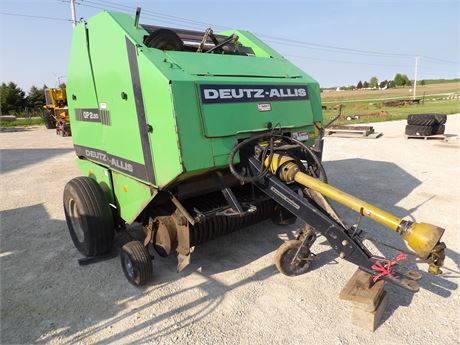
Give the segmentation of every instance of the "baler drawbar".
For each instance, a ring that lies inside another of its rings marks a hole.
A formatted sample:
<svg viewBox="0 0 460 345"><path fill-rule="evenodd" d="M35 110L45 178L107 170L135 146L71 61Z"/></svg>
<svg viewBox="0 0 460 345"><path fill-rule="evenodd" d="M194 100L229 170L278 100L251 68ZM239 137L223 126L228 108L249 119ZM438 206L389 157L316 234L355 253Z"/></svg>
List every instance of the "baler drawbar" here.
<svg viewBox="0 0 460 345"><path fill-rule="evenodd" d="M179 272L188 265L194 247L219 236L270 219L277 224L291 224L298 220L303 224L296 238L281 245L275 256L275 264L281 273L290 276L307 272L315 256L310 249L318 236L324 236L339 257L352 263L373 276L374 280L383 279L414 292L418 290L419 273L399 265L407 255L427 264L429 273L440 274L445 258L445 245L441 241L444 229L428 224L403 220L328 184L325 170L322 164L323 121L319 86L317 82L248 31L232 30L216 34L209 28L202 32L139 24L140 10L134 18L123 13L105 12L77 25L74 30L67 82L68 105L77 162L84 175L68 182L64 191L64 210L72 242L89 263L114 253L114 237L124 234L127 239L119 251L123 270L129 282L139 287L153 280L153 251L162 256L177 255ZM374 255L363 243L369 237L359 225L346 225L329 203L329 198L355 211L361 216L375 220L401 235L410 249L396 260L390 260ZM141 224L141 236L132 231L134 223Z"/></svg>

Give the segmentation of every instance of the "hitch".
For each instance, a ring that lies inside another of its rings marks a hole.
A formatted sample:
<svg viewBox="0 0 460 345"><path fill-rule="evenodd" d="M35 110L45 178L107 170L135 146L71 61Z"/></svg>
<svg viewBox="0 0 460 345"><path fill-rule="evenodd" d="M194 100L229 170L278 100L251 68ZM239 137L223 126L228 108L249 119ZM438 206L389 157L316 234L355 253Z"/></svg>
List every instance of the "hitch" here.
<svg viewBox="0 0 460 345"><path fill-rule="evenodd" d="M295 159L287 155L274 153L271 162L267 158L264 163L270 168L270 172L284 182L289 184L295 182L302 186L313 190L352 209L365 217L370 218L388 227L401 235L417 256L425 260L429 265L428 273L436 274L441 274L440 268L443 264L445 256L444 249L446 248L444 243L439 242L445 230L432 224L420 223L415 223L401 219L368 203L346 193L332 186L302 172Z"/></svg>

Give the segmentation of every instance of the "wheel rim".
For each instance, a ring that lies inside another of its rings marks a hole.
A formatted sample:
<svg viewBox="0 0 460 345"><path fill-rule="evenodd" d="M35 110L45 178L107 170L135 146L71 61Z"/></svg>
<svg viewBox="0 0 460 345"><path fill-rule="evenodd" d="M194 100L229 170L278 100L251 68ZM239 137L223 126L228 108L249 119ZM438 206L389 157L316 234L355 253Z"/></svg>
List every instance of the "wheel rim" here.
<svg viewBox="0 0 460 345"><path fill-rule="evenodd" d="M71 222L73 230L77 239L79 242L83 243L84 239L84 233L83 228L81 224L81 220L76 203L74 199L70 199L68 203L68 209Z"/></svg>
<svg viewBox="0 0 460 345"><path fill-rule="evenodd" d="M123 266L125 267L125 271L128 277L131 281L134 281L134 268L132 263L128 255L124 255L123 258Z"/></svg>
<svg viewBox="0 0 460 345"><path fill-rule="evenodd" d="M290 249L281 257L282 265L284 269L288 275L298 275L306 272L310 266L310 262L308 259L310 255L310 252L308 248L301 248L297 259L293 261L299 247L295 247Z"/></svg>

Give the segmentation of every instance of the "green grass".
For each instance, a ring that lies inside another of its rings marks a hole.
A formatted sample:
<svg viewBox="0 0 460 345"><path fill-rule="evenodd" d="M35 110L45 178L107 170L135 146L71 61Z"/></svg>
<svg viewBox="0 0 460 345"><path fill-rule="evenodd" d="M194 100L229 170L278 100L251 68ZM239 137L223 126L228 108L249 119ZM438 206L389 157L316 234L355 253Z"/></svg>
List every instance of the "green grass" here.
<svg viewBox="0 0 460 345"><path fill-rule="evenodd" d="M358 101L353 103L345 103L342 112L343 115L367 114L366 113L378 112L382 110L387 111L390 115L382 117L377 116L367 117L361 117L360 119L348 121L346 120L337 120L334 124L354 124L372 122L391 121L401 119L406 119L409 114L424 113L436 113L451 114L460 113L460 99L448 100L438 99L434 101L430 100L426 100L424 104L416 105L410 105L398 107L384 107L381 102ZM13 122L0 122L0 128L22 127L36 125L44 125L43 118L18 118ZM324 113L324 123L328 122L337 115L337 110L326 110ZM340 101L328 104L329 109L336 105L340 105Z"/></svg>
<svg viewBox="0 0 460 345"><path fill-rule="evenodd" d="M445 100L427 101L423 104L415 105L409 105L397 107L384 107L381 102L372 102L364 101L344 104L342 111L342 115L347 115L364 114L382 111L386 111L390 114L387 116L378 116L362 117L358 119L349 121L340 119L335 122L335 124L352 124L398 120L407 118L409 114L428 113L432 113L453 114L460 113L460 99L455 99L453 100ZM337 115L338 110L326 110L324 113L324 123L328 122ZM328 104L328 108L332 106L340 104L340 101L333 104Z"/></svg>
<svg viewBox="0 0 460 345"><path fill-rule="evenodd" d="M44 123L42 118L18 118L14 121L10 122L0 122L0 128L4 128L21 127L36 125L43 125Z"/></svg>
<svg viewBox="0 0 460 345"><path fill-rule="evenodd" d="M437 79L425 80L425 84L427 85L434 84L441 84L455 82L459 82L460 80L460 78L455 78L457 79ZM421 81L420 79L417 84L417 87Z"/></svg>

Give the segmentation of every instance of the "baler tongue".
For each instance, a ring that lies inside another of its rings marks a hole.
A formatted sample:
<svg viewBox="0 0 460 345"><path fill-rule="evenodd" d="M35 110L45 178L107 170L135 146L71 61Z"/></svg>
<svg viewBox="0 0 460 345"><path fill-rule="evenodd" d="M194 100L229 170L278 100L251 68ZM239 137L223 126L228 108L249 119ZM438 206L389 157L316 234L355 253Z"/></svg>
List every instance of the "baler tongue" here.
<svg viewBox="0 0 460 345"><path fill-rule="evenodd" d="M316 231L325 236L331 245L338 253L340 257L357 265L363 270L373 275L373 280L384 279L413 292L418 291L419 287L415 281L422 277L419 273L404 268L403 264L409 263L410 256L429 264L428 273L440 274L445 255L445 244L440 242L444 229L430 224L410 222L399 218L364 201L350 195L328 184L325 177L319 178L324 172L320 162L311 149L296 140L272 131L249 139L236 146L235 151L252 142L259 140L254 157L249 158L249 166L252 176L243 176L236 172L232 164L233 156L230 156L230 169L242 183L251 182L286 209L313 227ZM338 202L357 212L363 217L370 218L388 227L402 236L412 252L402 250L401 254L392 259L387 259L372 255L362 243L366 236L363 230L359 229L359 225L348 227L344 224L329 203L328 199ZM307 240L304 234L297 239L301 240L291 266L301 253L309 252L303 260L309 260L311 244L315 241ZM299 157L299 150L308 152L311 157Z"/></svg>

